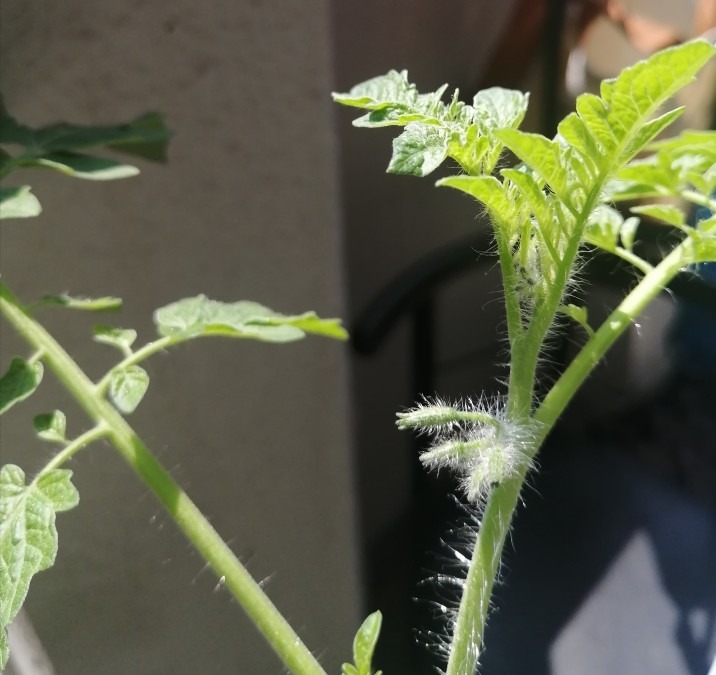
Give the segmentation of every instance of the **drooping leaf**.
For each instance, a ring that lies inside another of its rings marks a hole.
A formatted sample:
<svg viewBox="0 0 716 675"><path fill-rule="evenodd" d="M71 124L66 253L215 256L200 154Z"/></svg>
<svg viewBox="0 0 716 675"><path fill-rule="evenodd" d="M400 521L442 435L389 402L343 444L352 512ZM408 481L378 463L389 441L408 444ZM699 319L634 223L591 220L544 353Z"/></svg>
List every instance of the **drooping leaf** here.
<svg viewBox="0 0 716 675"><path fill-rule="evenodd" d="M126 154L156 161L166 161L166 152L171 133L167 128L161 115L154 113L147 113L126 124L107 126L89 126L61 123L35 129L19 124L16 120L8 115L0 118L0 144L24 145L35 156L50 152L73 152L102 147L107 147L119 150Z"/></svg>
<svg viewBox="0 0 716 675"><path fill-rule="evenodd" d="M0 414L6 412L9 408L30 396L38 388L43 376L43 365L39 360L31 363L19 357L14 357L7 371L0 379Z"/></svg>
<svg viewBox="0 0 716 675"><path fill-rule="evenodd" d="M66 417L62 411L55 410L50 413L41 414L36 416L33 421L34 428L39 438L52 442L66 442Z"/></svg>
<svg viewBox="0 0 716 675"><path fill-rule="evenodd" d="M93 327L93 336L95 341L113 346L119 349L124 353L130 353L132 344L136 341L137 333L134 329L125 329L103 325L97 325Z"/></svg>
<svg viewBox="0 0 716 675"><path fill-rule="evenodd" d="M189 339L201 336L221 336L239 338L248 338L271 342L287 342L300 339L308 333L345 340L348 335L338 319L321 319L313 311L298 315L283 315L254 302L246 301L227 303L211 300L202 294L172 303L157 310L154 314L154 320L160 335L184 339Z"/></svg>
<svg viewBox="0 0 716 675"><path fill-rule="evenodd" d="M31 187L27 185L18 187L0 187L0 219L20 218L33 217L37 216L43 211L40 203L36 196L31 192Z"/></svg>
<svg viewBox="0 0 716 675"><path fill-rule="evenodd" d="M70 481L72 471L57 469L49 472L29 485L25 485L25 474L18 466L7 465L0 469L0 600L0 634L4 634L24 602L32 578L35 574L48 568L54 563L57 552L56 513L74 508L79 500L78 493ZM0 671L5 667L7 660L7 642L5 648L0 650Z"/></svg>
<svg viewBox="0 0 716 675"><path fill-rule="evenodd" d="M27 160L22 163L30 167L34 166L52 169L64 174L77 178L100 181L121 179L138 175L140 170L135 166L124 164L107 158L67 151L57 151Z"/></svg>
<svg viewBox="0 0 716 675"><path fill-rule="evenodd" d="M92 298L77 296L72 296L68 294L59 294L57 295L47 295L42 298L38 304L44 306L56 306L71 309L86 311L115 311L121 308L122 302L121 298L111 297Z"/></svg>
<svg viewBox="0 0 716 675"><path fill-rule="evenodd" d="M135 410L143 398L149 386L149 375L144 369L136 365L131 365L124 368L115 369L111 374L108 394L110 399L120 412L124 414L130 414Z"/></svg>

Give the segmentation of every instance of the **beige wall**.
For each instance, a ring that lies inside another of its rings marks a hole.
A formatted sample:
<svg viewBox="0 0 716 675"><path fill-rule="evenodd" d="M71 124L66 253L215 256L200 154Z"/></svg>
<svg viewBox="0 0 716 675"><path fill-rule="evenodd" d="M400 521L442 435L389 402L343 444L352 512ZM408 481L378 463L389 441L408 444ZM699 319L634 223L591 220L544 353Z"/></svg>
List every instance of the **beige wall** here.
<svg viewBox="0 0 716 675"><path fill-rule="evenodd" d="M326 1L167 3L69 0L61 3L11 1L1 4L0 75L8 109L32 125L64 119L82 123L121 122L151 108L163 112L175 133L168 167L142 165L142 176L122 183L92 184L47 174L30 177L46 209L39 219L2 225L2 277L26 300L55 291L120 295L126 303L118 324L139 329L141 338L151 338L151 310L169 301L201 291L218 299L253 299L286 312L314 309L327 316L344 314L336 189L335 144L331 133L329 19ZM206 341L148 362L153 385L131 421L259 579L273 575L266 589L333 673L347 655L360 614L350 457L346 346L315 339L286 346ZM281 667L232 602L145 489L107 446L82 453L73 463L82 500L78 510L59 516L60 550L56 568L37 577L29 599L30 615L59 675L206 675L281 673ZM35 471L51 451L32 438L29 422L35 413L58 405L71 414L71 432L80 433L84 423L48 378L37 395L2 422L2 459ZM47 312L46 321L94 377L112 364L111 349L91 342L90 327L97 318ZM3 326L3 364L21 347Z"/></svg>

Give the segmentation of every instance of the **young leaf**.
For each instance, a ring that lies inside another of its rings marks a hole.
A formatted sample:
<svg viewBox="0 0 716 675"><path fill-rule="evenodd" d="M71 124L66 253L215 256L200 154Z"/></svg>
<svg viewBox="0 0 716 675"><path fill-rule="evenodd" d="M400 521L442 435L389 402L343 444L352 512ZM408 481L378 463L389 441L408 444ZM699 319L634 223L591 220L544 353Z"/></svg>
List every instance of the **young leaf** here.
<svg viewBox="0 0 716 675"><path fill-rule="evenodd" d="M0 414L4 413L15 404L29 397L37 388L42 380L43 368L41 361L30 363L19 357L14 357L7 372L0 379Z"/></svg>
<svg viewBox="0 0 716 675"><path fill-rule="evenodd" d="M685 215L682 210L670 205L664 204L653 204L649 205L637 206L631 208L631 212L641 215L645 215L673 226L677 227L681 227L685 225Z"/></svg>
<svg viewBox="0 0 716 675"><path fill-rule="evenodd" d="M115 311L121 308L122 302L121 298L111 297L90 298L77 296L71 296L68 294L60 294L58 295L48 295L44 296L37 305L50 306L57 306L70 309L89 311Z"/></svg>
<svg viewBox="0 0 716 675"><path fill-rule="evenodd" d="M358 630L354 639L353 648L354 663L358 671L359 675L371 675L371 669L373 654L379 637L382 620L382 615L380 611L376 611L368 616Z"/></svg>
<svg viewBox="0 0 716 675"><path fill-rule="evenodd" d="M66 441L66 417L63 412L58 409L50 413L41 414L36 416L33 421L34 428L39 438L48 441L61 443Z"/></svg>
<svg viewBox="0 0 716 675"><path fill-rule="evenodd" d="M154 320L160 335L184 339L189 339L202 336L221 336L239 338L249 338L271 342L286 342L301 339L308 333L344 340L347 336L338 319L321 319L313 311L298 315L283 315L254 302L246 301L227 303L210 300L204 294L172 303L155 311Z"/></svg>
<svg viewBox="0 0 716 675"><path fill-rule="evenodd" d="M416 123L407 124L405 131L393 141L393 153L388 169L388 173L413 175L423 177L433 171L447 158L450 134L447 129L441 127Z"/></svg>
<svg viewBox="0 0 716 675"><path fill-rule="evenodd" d="M418 96L416 86L408 82L407 71L399 72L392 70L385 75L372 78L353 87L349 92L344 94L332 93L333 100L347 106L356 107L371 110L377 110L392 105L399 105L407 108L415 104Z"/></svg>
<svg viewBox="0 0 716 675"><path fill-rule="evenodd" d="M559 312L569 317L584 328L590 338L594 333L594 331L589 324L588 319L588 312L586 306L579 306L571 304L560 306Z"/></svg>
<svg viewBox="0 0 716 675"><path fill-rule="evenodd" d="M73 177L89 180L112 180L136 176L140 172L137 167L125 164L106 158L66 151L59 151L22 161L23 166L37 166L52 169Z"/></svg>
<svg viewBox="0 0 716 675"><path fill-rule="evenodd" d="M341 670L342 675L360 675L358 669L353 665L349 663L343 663L342 666L342 672Z"/></svg>
<svg viewBox="0 0 716 675"><path fill-rule="evenodd" d="M33 217L37 216L43 211L40 203L36 196L31 192L31 187L26 185L19 187L0 187L0 219L20 218Z"/></svg>
<svg viewBox="0 0 716 675"><path fill-rule="evenodd" d="M54 563L57 551L56 513L74 508L80 499L70 480L72 472L64 469L52 470L26 487L24 472L17 466L7 465L0 469L0 597L2 601L0 605L0 643L4 642L4 648L0 648L0 671L5 667L7 660L7 646L5 632L22 605L27 594L32 577L37 573L48 568Z"/></svg>
<svg viewBox="0 0 716 675"><path fill-rule="evenodd" d="M94 340L101 343L110 345L120 349L123 353L127 354L131 352L131 347L137 337L137 332L132 329L123 329L115 327L103 325L97 325L93 327Z"/></svg>
<svg viewBox="0 0 716 675"><path fill-rule="evenodd" d="M133 412L139 404L147 391L149 384L149 375L145 370L136 365L130 365L125 368L114 370L111 375L109 389L109 397L119 411L125 414L129 414Z"/></svg>

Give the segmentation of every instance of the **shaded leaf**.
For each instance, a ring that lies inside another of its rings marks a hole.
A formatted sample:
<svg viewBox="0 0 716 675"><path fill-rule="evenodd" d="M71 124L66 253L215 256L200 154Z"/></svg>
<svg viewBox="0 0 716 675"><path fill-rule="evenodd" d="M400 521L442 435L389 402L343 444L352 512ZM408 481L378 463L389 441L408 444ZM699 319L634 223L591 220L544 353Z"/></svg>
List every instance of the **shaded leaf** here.
<svg viewBox="0 0 716 675"><path fill-rule="evenodd" d="M56 513L74 508L79 500L79 495L70 481L72 471L57 469L49 472L29 485L25 486L25 474L18 466L6 465L0 471L0 599L0 633L4 633L21 607L27 594L32 577L37 573L48 568L54 563L57 551ZM0 658L7 659L7 644L4 650L0 649ZM0 662L0 669L4 668L6 662Z"/></svg>
<svg viewBox="0 0 716 675"><path fill-rule="evenodd" d="M115 311L121 308L122 302L121 298L111 297L90 298L79 296L72 296L68 294L61 294L57 295L44 295L39 304L46 306L57 306L70 309L89 311Z"/></svg>
<svg viewBox="0 0 716 675"><path fill-rule="evenodd" d="M66 442L66 417L63 412L58 409L50 413L41 414L36 416L33 421L33 425L38 437L44 440L52 442Z"/></svg>
<svg viewBox="0 0 716 675"><path fill-rule="evenodd" d="M6 412L9 408L30 396L38 388L43 376L43 364L39 361L31 363L19 357L14 357L7 371L0 379L0 414Z"/></svg>
<svg viewBox="0 0 716 675"><path fill-rule="evenodd" d="M108 393L110 399L120 412L124 414L130 414L135 410L143 398L149 386L149 375L144 369L136 365L131 365L124 368L114 370L111 375Z"/></svg>
<svg viewBox="0 0 716 675"><path fill-rule="evenodd" d="M95 341L116 347L125 353L131 352L131 347L137 337L137 332L132 329L125 329L103 325L97 325L93 327L93 336Z"/></svg>
<svg viewBox="0 0 716 675"><path fill-rule="evenodd" d="M0 187L0 219L20 218L33 217L37 216L43 211L40 203L36 196L31 192L31 187L27 185L18 187Z"/></svg>
<svg viewBox="0 0 716 675"><path fill-rule="evenodd" d="M313 311L298 315L283 315L254 302L246 301L227 303L210 300L204 294L172 303L155 311L154 320L160 335L184 339L213 335L240 338L248 338L271 342L286 342L304 338L305 332L345 340L348 335L338 319L321 319Z"/></svg>

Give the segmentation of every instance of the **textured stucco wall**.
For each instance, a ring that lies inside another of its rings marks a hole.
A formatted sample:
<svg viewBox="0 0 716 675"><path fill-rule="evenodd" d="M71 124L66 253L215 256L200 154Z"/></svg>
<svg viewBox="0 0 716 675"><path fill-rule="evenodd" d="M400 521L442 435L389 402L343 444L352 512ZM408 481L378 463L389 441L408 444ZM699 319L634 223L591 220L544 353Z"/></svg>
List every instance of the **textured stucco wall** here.
<svg viewBox="0 0 716 675"><path fill-rule="evenodd" d="M39 219L2 225L2 275L25 300L56 291L123 296L126 308L116 322L151 337L151 310L172 300L202 292L218 299L254 299L287 313L312 308L327 316L344 314L333 139L331 133L329 15L324 1L168 3L69 0L62 3L8 0L1 8L0 71L7 108L25 123L38 124L64 119L80 123L121 122L149 109L162 111L175 132L168 167L142 165L142 176L122 183L92 184L47 174L30 177L46 210ZM346 655L358 618L359 590L354 538L345 345L315 339L286 346L210 341L197 343L148 362L153 386L131 421L259 579L272 575L267 590L334 673ZM85 452L72 463L82 498L79 508L59 517L60 552L55 569L37 576L28 602L32 618L59 675L281 673L280 665L214 579L148 493L108 446ZM33 414L54 406L75 414L48 377L37 396L2 422L2 459L35 470L51 450L31 438L30 423ZM47 312L46 321L93 376L100 375L115 357L110 348L91 343L90 326L97 318ZM3 363L21 346L3 326ZM71 432L81 432L83 417L71 414Z"/></svg>

